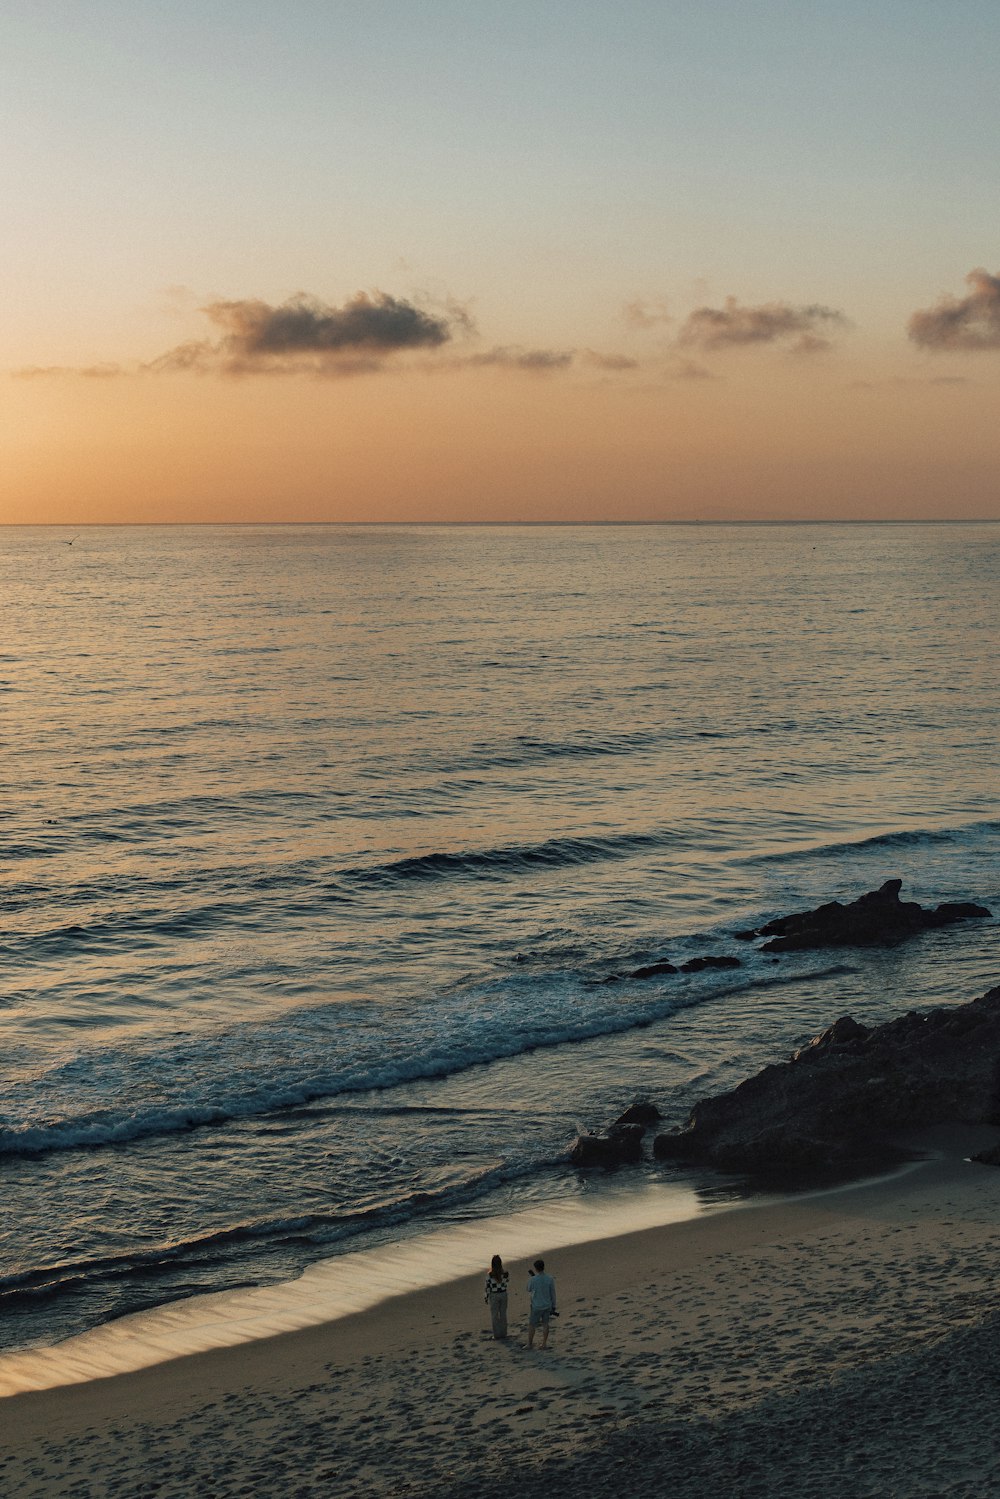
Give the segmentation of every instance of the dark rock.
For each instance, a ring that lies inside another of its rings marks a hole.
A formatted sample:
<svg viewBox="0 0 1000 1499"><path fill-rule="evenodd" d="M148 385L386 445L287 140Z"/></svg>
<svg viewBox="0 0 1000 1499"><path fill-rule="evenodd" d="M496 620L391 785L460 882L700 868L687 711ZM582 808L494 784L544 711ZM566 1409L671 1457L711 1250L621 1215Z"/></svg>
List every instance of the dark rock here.
<svg viewBox="0 0 1000 1499"><path fill-rule="evenodd" d="M612 1167L625 1164L634 1164L641 1160L643 1137L646 1129L640 1124L627 1124L615 1128L606 1136L583 1135L576 1138L570 1152L571 1164L582 1167Z"/></svg>
<svg viewBox="0 0 1000 1499"><path fill-rule="evenodd" d="M967 1005L906 1014L870 1030L845 1016L787 1062L768 1067L727 1094L697 1102L684 1129L658 1135L653 1144L655 1157L758 1175L846 1173L901 1158L889 1137L903 1131L948 1122L975 1124L1000 1123L1000 990L998 986Z"/></svg>
<svg viewBox="0 0 1000 1499"><path fill-rule="evenodd" d="M642 1143L648 1127L660 1120L662 1116L656 1106L647 1100L636 1100L610 1127L606 1135L584 1135L577 1138L570 1152L570 1159L574 1165L586 1167L598 1166L607 1167L636 1163L642 1159Z"/></svg>
<svg viewBox="0 0 1000 1499"><path fill-rule="evenodd" d="M627 978L643 980L669 974L698 972L707 968L728 969L741 967L741 960L735 956L721 955L719 956L701 956L690 959L678 967L668 961L661 961L638 967L627 974ZM606 983L618 981L622 975L614 974L601 981Z"/></svg>
<svg viewBox="0 0 1000 1499"><path fill-rule="evenodd" d="M1000 1144L999 1144L974 1154L970 1158L973 1162L996 1166L1000 1165Z"/></svg>
<svg viewBox="0 0 1000 1499"><path fill-rule="evenodd" d="M931 911L925 911L925 924L931 928L944 926L968 919L988 917L992 914L988 908L973 902L943 902Z"/></svg>
<svg viewBox="0 0 1000 1499"><path fill-rule="evenodd" d="M870 1033L869 1029L856 1021L850 1016L843 1016L818 1036L812 1039L806 1046L794 1052L791 1061L811 1061L826 1047L856 1045L864 1040Z"/></svg>
<svg viewBox="0 0 1000 1499"><path fill-rule="evenodd" d="M659 1121L662 1116L656 1105L647 1100L638 1100L622 1113L612 1126L612 1131L616 1130L623 1126L637 1124L646 1127Z"/></svg>
<svg viewBox="0 0 1000 1499"><path fill-rule="evenodd" d="M684 973L698 972L707 969L725 969L740 968L741 960L734 956L722 955L720 956L700 956L692 958L681 965L680 971Z"/></svg>
<svg viewBox="0 0 1000 1499"><path fill-rule="evenodd" d="M646 1133L646 1125L638 1123L614 1124L609 1131L609 1138L623 1162L636 1162L641 1159L643 1139Z"/></svg>
<svg viewBox="0 0 1000 1499"><path fill-rule="evenodd" d="M885 882L878 890L869 892L846 905L834 900L814 909L774 919L749 936L771 937L761 950L765 952L779 952L839 946L892 945L920 932L973 918L991 916L989 909L971 902L947 902L934 909L923 908L917 902L900 902L901 879L892 879ZM739 937L745 940L748 934L739 932Z"/></svg>

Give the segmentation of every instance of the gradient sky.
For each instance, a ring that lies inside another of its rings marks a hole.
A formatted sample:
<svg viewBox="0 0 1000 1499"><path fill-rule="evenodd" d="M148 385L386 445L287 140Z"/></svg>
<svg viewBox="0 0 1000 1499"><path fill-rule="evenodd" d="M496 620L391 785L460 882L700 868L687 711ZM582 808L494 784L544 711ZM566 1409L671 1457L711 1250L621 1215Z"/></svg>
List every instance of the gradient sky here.
<svg viewBox="0 0 1000 1499"><path fill-rule="evenodd" d="M467 0L6 0L0 19L0 257L5 291L0 327L0 522L32 522L1000 517L1000 89L1000 9L995 0L601 0L510 0L489 8Z"/></svg>

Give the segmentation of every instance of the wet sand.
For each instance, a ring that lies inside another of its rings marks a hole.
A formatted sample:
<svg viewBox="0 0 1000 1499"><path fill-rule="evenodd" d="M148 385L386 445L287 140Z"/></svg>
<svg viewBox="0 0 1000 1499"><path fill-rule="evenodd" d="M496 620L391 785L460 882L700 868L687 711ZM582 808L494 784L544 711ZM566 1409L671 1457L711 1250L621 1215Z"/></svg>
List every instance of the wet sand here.
<svg viewBox="0 0 1000 1499"><path fill-rule="evenodd" d="M973 1137L959 1130L934 1137L940 1156L880 1182L738 1209L563 1249L546 1256L558 1282L561 1310L547 1351L524 1346L526 1264L512 1264L511 1339L499 1344L488 1336L480 1273L403 1296L335 1322L171 1361L127 1375L13 1396L0 1403L0 1493L20 1499L249 1496L432 1495L448 1498L548 1495L798 1496L1000 1495L1000 1171L963 1161ZM484 1264L502 1242L483 1244Z"/></svg>

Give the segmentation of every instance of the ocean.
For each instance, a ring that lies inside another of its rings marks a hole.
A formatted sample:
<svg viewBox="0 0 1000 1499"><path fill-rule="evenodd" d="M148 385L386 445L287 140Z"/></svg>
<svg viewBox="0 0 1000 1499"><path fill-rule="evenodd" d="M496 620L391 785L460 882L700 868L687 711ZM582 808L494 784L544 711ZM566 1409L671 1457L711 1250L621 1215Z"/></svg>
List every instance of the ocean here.
<svg viewBox="0 0 1000 1499"><path fill-rule="evenodd" d="M785 1055L844 1012L875 1022L901 1010L964 1002L1000 981L995 919L928 933L898 949L791 954L774 963L732 935L771 917L901 878L911 900L979 900L1000 914L997 645L1000 525L563 526L272 526L0 529L3 922L0 946L0 1349L45 1346L115 1317L198 1293L292 1279L321 1259L545 1204L610 1201L623 1192L682 1180L709 1199L726 1185L651 1163L610 1174L573 1170L567 1151L578 1131L602 1128L639 1096L679 1124L694 1101ZM638 965L720 952L740 957L740 969L626 979Z"/></svg>

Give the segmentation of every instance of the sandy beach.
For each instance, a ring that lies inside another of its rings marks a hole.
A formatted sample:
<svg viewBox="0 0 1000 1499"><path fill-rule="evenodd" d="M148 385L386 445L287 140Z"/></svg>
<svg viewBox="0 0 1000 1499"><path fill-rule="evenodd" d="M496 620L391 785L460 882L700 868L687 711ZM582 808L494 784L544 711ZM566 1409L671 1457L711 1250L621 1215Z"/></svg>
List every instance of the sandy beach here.
<svg viewBox="0 0 1000 1499"><path fill-rule="evenodd" d="M972 1132L936 1135L933 1157L887 1180L733 1210L560 1250L549 1257L562 1303L548 1350L526 1349L526 1264L512 1265L511 1338L502 1344L489 1338L479 1274L391 1300L358 1315L282 1336L175 1360L133 1374L13 1396L1 1403L0 1492L23 1499L210 1496L441 1495L617 1494L726 1495L1000 1495L1000 1296L997 1285L1000 1172L966 1162Z"/></svg>

